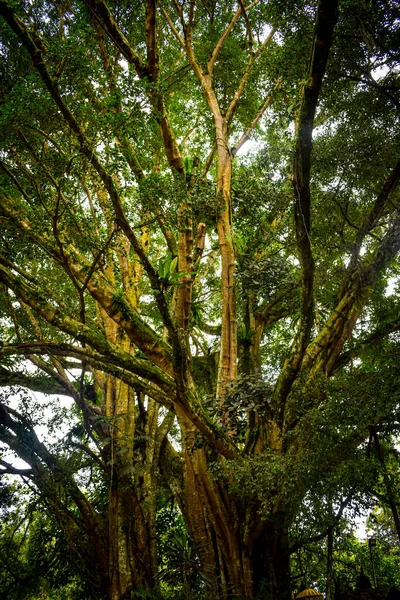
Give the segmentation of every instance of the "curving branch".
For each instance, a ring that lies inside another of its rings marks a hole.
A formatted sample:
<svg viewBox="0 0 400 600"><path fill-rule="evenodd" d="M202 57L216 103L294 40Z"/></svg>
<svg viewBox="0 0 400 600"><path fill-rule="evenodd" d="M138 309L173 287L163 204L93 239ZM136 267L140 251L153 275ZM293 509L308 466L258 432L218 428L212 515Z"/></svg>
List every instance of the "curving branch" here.
<svg viewBox="0 0 400 600"><path fill-rule="evenodd" d="M366 303L375 285L380 273L385 267L396 255L400 250L400 208L396 214L390 227L376 249L372 257L366 257L363 262L351 275L347 280L338 302L321 331L308 348L302 364L302 370L310 369L310 378L318 371L324 371L329 377L341 363L340 354L358 317Z"/></svg>
<svg viewBox="0 0 400 600"><path fill-rule="evenodd" d="M158 397L163 400L163 404L170 405L175 394L173 380L166 375L163 371L153 366L149 361L137 358L126 352L121 351L109 343L109 351L107 356L86 347L75 346L70 344L41 341L39 342L23 342L15 344L4 344L0 351L0 356L12 355L16 354L29 357L33 355L39 356L44 355L73 358L84 361L95 369L108 372L136 388L143 390L146 381L152 382L160 389L156 390L149 382L149 392L158 393ZM77 392L74 388L69 389L64 388L63 394L69 391L68 395L74 396ZM37 365L45 371L45 365Z"/></svg>
<svg viewBox="0 0 400 600"><path fill-rule="evenodd" d="M42 44L38 44L38 39L36 35L33 37L29 29L13 12L4 0L0 0L0 13L10 27L16 34L26 48L30 55L34 66L37 70L55 103L58 107L63 117L78 141L81 153L85 156L98 174L108 193L114 210L116 225L121 228L141 261L155 293L155 298L165 325L173 336L174 327L162 289L161 283L157 272L149 260L146 252L131 226L125 213L122 199L112 177L103 165L73 114L60 93L57 82L52 79L42 56ZM161 119L161 127L163 131L169 129L169 123L164 115ZM170 136L169 141L173 146L172 151L178 146ZM179 344L178 338L174 335L175 343ZM97 4L104 4L99 0Z"/></svg>
<svg viewBox="0 0 400 600"><path fill-rule="evenodd" d="M380 342L391 333L395 332L400 330L400 322L398 318L396 320L386 323L377 329L369 336L355 345L356 346L341 354L337 360L332 372L339 370L366 351L373 347Z"/></svg>
<svg viewBox="0 0 400 600"><path fill-rule="evenodd" d="M0 469L0 476L3 474L12 474L19 475L23 477L31 477L33 474L33 470L29 468L30 469L20 469L13 466L9 463L6 461L2 459L0 459L0 465L4 468Z"/></svg>
<svg viewBox="0 0 400 600"><path fill-rule="evenodd" d="M46 394L56 394L63 395L66 393L64 387L57 382L52 377L48 377L41 375L28 375L28 374L18 370L10 370L0 365L0 387L17 386L27 388L35 392L40 392Z"/></svg>
<svg viewBox="0 0 400 600"><path fill-rule="evenodd" d="M371 232L377 225L380 219L383 215L387 207L389 196L398 186L400 179L400 159L398 159L394 167L391 171L384 184L380 193L376 199L374 205L369 213L365 218L362 224L358 229L351 258L347 272L351 273L357 265L359 259L361 247L366 235L371 233Z"/></svg>

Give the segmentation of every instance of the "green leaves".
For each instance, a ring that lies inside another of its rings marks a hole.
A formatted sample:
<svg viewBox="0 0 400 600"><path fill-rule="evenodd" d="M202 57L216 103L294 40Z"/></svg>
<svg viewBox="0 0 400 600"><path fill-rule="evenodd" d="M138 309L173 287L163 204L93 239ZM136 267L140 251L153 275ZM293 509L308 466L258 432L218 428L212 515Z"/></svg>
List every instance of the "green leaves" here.
<svg viewBox="0 0 400 600"><path fill-rule="evenodd" d="M180 285L181 278L185 276L185 273L177 273L176 271L178 264L178 256L173 257L171 253L168 253L166 257L159 259L158 264L158 271L159 277L164 288L171 286L175 286Z"/></svg>
<svg viewBox="0 0 400 600"><path fill-rule="evenodd" d="M196 274L196 271L200 263L200 256L193 265L193 270L189 272L177 272L178 264L178 257L169 253L164 257L160 258L158 261L158 274L164 288L171 286L177 286L182 285L182 279L188 276L192 276Z"/></svg>
<svg viewBox="0 0 400 600"><path fill-rule="evenodd" d="M178 257L172 257L172 253L168 253L165 259L160 258L158 262L158 271L159 275L162 280L167 281L172 278L176 270L178 263Z"/></svg>
<svg viewBox="0 0 400 600"><path fill-rule="evenodd" d="M190 176L192 174L193 168L193 158L189 156L186 156L184 159L184 165L186 176Z"/></svg>
<svg viewBox="0 0 400 600"><path fill-rule="evenodd" d="M246 344L244 343L249 343L251 339L254 335L255 331L251 329L247 329L245 323L241 323L238 328L238 337L239 343Z"/></svg>

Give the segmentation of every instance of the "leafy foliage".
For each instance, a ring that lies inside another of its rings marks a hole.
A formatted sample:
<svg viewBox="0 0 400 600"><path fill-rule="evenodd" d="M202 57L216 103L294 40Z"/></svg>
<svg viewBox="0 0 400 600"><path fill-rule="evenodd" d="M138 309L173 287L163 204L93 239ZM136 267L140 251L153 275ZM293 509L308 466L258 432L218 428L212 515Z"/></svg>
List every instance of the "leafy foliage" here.
<svg viewBox="0 0 400 600"><path fill-rule="evenodd" d="M0 399L0 442L25 463L18 468L5 450L0 463L5 522L1 545L7 594L73 598L184 597L290 599L290 556L295 577L302 578L306 556L312 557L307 576L322 585L322 558L328 533L337 532L334 553L337 573L353 583L354 565L365 566L365 551L341 519L379 504L395 512L399 499L397 457L393 443L399 429L399 309L398 304L400 233L399 192L399 12L394 0L256 2L197 0L189 2L0 0L0 51L3 61L0 85L0 384L7 389ZM388 533L378 544L377 566L383 586L396 584ZM23 392L19 389L72 398L73 409ZM32 495L26 496L8 477L19 476ZM177 508L169 509L163 499L172 497ZM11 508L16 497L23 499L19 508Z"/></svg>

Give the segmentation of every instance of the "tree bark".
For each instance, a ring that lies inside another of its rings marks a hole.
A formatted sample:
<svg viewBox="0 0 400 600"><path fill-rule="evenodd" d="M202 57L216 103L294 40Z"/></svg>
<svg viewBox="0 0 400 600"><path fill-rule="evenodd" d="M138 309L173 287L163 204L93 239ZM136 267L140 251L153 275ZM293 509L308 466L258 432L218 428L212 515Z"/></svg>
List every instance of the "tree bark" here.
<svg viewBox="0 0 400 600"><path fill-rule="evenodd" d="M237 326L235 272L236 262L232 226L231 188L232 168L232 157L229 151L227 126L221 118L221 123L216 122L218 163L217 194L217 226L221 256L222 329L221 334L221 344L217 388L217 397L222 398L226 393L231 385L236 381L237 373Z"/></svg>

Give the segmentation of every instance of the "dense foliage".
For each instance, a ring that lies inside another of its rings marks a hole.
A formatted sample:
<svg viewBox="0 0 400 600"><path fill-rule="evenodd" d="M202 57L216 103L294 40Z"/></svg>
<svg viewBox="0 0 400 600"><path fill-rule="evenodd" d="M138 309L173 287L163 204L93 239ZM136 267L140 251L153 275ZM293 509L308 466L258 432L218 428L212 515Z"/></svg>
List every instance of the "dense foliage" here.
<svg viewBox="0 0 400 600"><path fill-rule="evenodd" d="M50 597L126 599L130 597L253 598L289 600L302 575L301 551L318 542L336 562L332 540L346 508L378 500L390 511L400 540L398 465L393 444L399 428L399 285L400 215L399 204L400 10L395 0L252 1L180 0L0 0L0 48L3 60L0 85L0 383L7 388L0 401L0 442L26 463L18 467L5 454L0 463L4 494L26 499L7 518L0 557L8 545L15 557L14 574L7 559L7 588L23 598L25 584L48 581ZM19 389L72 398L74 409L43 408L40 401ZM45 441L39 428L46 423L61 439ZM361 557L356 541L344 536L339 551L342 557L347 543ZM29 492L9 485L7 475L18 475ZM397 582L388 570L386 585Z"/></svg>

